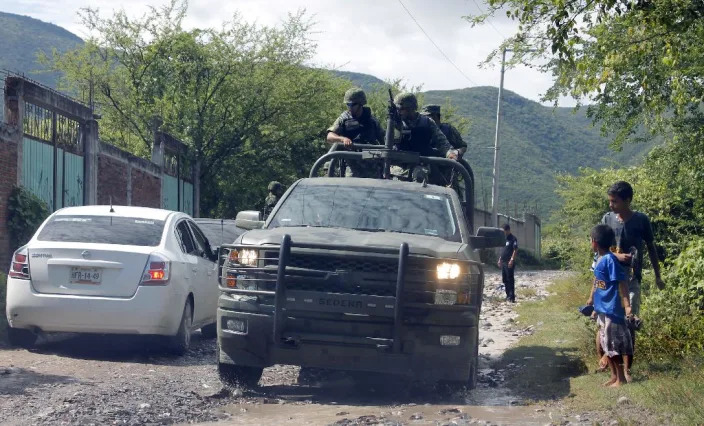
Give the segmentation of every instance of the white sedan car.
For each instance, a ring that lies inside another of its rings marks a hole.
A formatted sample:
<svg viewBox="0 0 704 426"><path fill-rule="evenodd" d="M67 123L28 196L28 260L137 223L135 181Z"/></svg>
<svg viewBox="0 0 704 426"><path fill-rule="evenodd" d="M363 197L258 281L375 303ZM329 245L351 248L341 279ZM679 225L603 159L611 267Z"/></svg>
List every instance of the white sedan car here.
<svg viewBox="0 0 704 426"><path fill-rule="evenodd" d="M9 325L7 334L12 344L25 347L33 345L38 332L74 332L112 334L144 334L168 336L169 347L180 355L189 348L191 331L201 328L205 337L215 337L217 300L219 295L217 279L217 255L212 252L209 242L189 215L183 213L150 208L118 206L83 206L64 208L54 213L43 223L29 242L14 253L8 276L6 312Z"/></svg>

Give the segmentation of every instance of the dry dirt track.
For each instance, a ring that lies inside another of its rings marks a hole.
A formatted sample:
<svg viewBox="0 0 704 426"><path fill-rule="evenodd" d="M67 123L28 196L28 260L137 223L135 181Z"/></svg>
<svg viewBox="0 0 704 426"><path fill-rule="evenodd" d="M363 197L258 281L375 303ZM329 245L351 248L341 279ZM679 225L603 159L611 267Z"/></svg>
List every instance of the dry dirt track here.
<svg viewBox="0 0 704 426"><path fill-rule="evenodd" d="M266 370L258 388L244 391L223 389L218 380L214 363L215 341L202 339L198 332L194 337L194 347L185 357L165 356L157 345L150 341L119 338L76 336L53 336L32 351L0 348L0 423L5 424L165 424L219 421L228 424L417 424L524 423L543 424L561 420L559 415L541 407L525 407L502 386L503 372L491 369L490 363L523 334L533 332L531 327L515 324L513 306L502 301L499 274L489 274L487 278L480 333L480 374L478 390L453 393L429 385L400 381L390 377L373 377L316 370L303 370L289 366L276 366ZM531 288L531 298L545 297L545 288L560 272L541 271L516 274L519 288Z"/></svg>

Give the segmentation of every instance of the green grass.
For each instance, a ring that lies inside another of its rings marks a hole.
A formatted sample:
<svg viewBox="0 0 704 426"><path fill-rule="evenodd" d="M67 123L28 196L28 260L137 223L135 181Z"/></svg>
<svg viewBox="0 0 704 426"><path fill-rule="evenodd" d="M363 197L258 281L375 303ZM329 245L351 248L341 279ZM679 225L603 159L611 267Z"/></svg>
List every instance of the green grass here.
<svg viewBox="0 0 704 426"><path fill-rule="evenodd" d="M618 419L627 424L631 422L644 422L650 424L704 424L704 359L673 360L665 363L654 363L638 362L637 351L633 371L634 382L614 390L600 385L609 378L606 373L594 373L597 362L594 346L595 326L591 321L579 314L576 308L586 301L590 284L582 278L576 278L569 280L561 280L553 284L549 290L554 294L544 301L521 304L518 308L520 326L531 324L536 327L535 333L524 337L513 347L507 351L496 367L509 370L507 385L518 395L529 401L548 404L559 400L575 413L594 412L600 413L606 418ZM625 406L616 404L620 396L626 396L631 402Z"/></svg>

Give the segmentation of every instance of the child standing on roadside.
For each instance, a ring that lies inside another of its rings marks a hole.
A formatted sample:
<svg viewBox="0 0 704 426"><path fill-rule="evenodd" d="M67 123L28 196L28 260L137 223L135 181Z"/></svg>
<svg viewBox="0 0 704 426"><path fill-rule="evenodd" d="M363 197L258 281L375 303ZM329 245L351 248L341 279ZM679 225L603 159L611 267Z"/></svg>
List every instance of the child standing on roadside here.
<svg viewBox="0 0 704 426"><path fill-rule="evenodd" d="M591 248L599 254L594 269L594 284L587 304L594 306L599 326L599 337L601 346L608 359L608 364L611 370L611 378L603 386L617 387L627 382L625 367L633 353L633 348L630 332L627 326L626 318L631 316L631 310L626 273L622 268L614 254L608 250L614 238L614 231L607 225L602 224L594 227L591 232Z"/></svg>

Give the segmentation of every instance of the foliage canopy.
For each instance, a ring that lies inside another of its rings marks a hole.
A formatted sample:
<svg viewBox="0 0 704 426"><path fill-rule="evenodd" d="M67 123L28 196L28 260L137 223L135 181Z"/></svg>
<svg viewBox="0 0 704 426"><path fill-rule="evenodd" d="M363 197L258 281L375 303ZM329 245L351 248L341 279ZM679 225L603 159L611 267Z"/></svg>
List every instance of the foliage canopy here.
<svg viewBox="0 0 704 426"><path fill-rule="evenodd" d="M110 17L102 17L96 9L83 9L80 16L91 36L81 48L44 58L44 62L64 73L63 88L77 92L93 92L97 110L102 116L100 127L101 138L146 158L151 152L154 119L157 115L163 122L161 129L185 141L192 149L193 160L203 193L201 200L203 214L231 216L244 206L252 206L265 195L266 181L276 179L289 183L301 174L321 151L320 132L333 120L340 96L348 84L326 71L305 67L317 47L309 36L313 24L302 11L291 15L277 28L247 23L238 14L220 29L184 29L182 24L186 16L187 1L174 0L162 8L151 7L142 18L133 19L122 9Z"/></svg>

